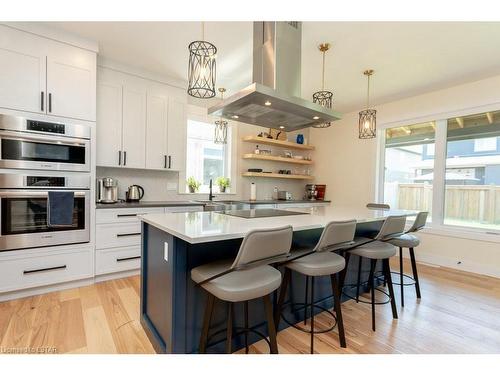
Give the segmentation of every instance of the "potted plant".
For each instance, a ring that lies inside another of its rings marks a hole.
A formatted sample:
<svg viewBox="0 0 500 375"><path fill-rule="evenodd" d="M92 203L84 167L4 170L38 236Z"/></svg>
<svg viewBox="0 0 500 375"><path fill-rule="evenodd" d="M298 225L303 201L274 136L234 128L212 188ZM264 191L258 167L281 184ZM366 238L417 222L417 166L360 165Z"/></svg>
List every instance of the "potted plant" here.
<svg viewBox="0 0 500 375"><path fill-rule="evenodd" d="M196 193L198 190L201 184L199 181L198 181L193 177L189 177L187 180L187 184L190 193Z"/></svg>
<svg viewBox="0 0 500 375"><path fill-rule="evenodd" d="M216 185L220 186L219 187L219 191L222 193L225 193L227 188L231 187L230 186L230 179L226 177L218 177L216 180Z"/></svg>

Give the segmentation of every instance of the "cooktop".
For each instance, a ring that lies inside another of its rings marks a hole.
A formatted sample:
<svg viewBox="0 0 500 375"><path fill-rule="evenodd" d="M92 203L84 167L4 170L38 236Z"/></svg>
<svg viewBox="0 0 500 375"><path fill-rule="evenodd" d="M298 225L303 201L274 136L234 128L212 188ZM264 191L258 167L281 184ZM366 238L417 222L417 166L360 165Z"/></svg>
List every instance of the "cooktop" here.
<svg viewBox="0 0 500 375"><path fill-rule="evenodd" d="M273 209L251 209L249 210L231 210L220 212L223 214L244 218L250 219L251 218L258 218L273 217L284 216L297 215L301 215L308 214L305 212L297 212L285 210Z"/></svg>

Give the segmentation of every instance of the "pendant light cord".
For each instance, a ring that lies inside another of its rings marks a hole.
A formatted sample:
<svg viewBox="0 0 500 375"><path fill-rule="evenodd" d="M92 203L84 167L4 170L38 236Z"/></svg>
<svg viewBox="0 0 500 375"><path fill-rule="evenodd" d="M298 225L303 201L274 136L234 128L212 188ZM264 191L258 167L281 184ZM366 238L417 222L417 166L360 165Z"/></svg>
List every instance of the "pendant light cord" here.
<svg viewBox="0 0 500 375"><path fill-rule="evenodd" d="M202 33L202 37L201 40L204 41L205 39L205 22L201 22Z"/></svg>
<svg viewBox="0 0 500 375"><path fill-rule="evenodd" d="M325 57L326 51L323 51L323 59L322 76L322 91L324 91L325 72Z"/></svg>
<svg viewBox="0 0 500 375"><path fill-rule="evenodd" d="M366 109L369 109L369 102L370 86L370 75L368 75L367 93L367 100Z"/></svg>

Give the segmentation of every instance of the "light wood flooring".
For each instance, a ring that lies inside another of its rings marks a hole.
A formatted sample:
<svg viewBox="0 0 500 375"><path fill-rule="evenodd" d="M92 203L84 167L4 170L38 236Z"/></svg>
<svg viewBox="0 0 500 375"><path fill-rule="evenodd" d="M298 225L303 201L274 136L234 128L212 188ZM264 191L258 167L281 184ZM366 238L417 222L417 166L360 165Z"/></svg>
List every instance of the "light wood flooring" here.
<svg viewBox="0 0 500 375"><path fill-rule="evenodd" d="M398 304L399 319L393 321L389 305L377 306L377 332L371 332L370 305L348 301L342 305L348 348L340 349L336 332L316 335L315 350L319 353L500 353L500 279L492 278L449 269L432 267L419 264L422 295L422 301L416 301L414 288L408 286L405 290L406 303L403 309L399 306L399 287L395 287ZM43 347L54 348L57 353L155 353L139 323L139 277L130 277L79 288L36 296L0 303L0 353L17 348L32 348ZM293 328L289 328L277 334L280 353L309 353L309 336ZM251 346L251 353L268 352L267 346L263 341ZM328 316L320 315L315 322L319 327L328 323Z"/></svg>

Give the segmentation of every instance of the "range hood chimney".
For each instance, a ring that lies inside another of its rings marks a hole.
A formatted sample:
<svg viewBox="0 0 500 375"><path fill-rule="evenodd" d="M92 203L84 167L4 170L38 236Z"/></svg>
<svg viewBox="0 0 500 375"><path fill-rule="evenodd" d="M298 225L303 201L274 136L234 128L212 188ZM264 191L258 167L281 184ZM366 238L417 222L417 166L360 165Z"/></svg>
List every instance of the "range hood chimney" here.
<svg viewBox="0 0 500 375"><path fill-rule="evenodd" d="M249 86L224 100L218 104L209 108L208 113L228 119L260 126L291 131L309 127L315 124L336 121L342 117L339 113L307 100L301 98L301 22L254 22L253 83Z"/></svg>

